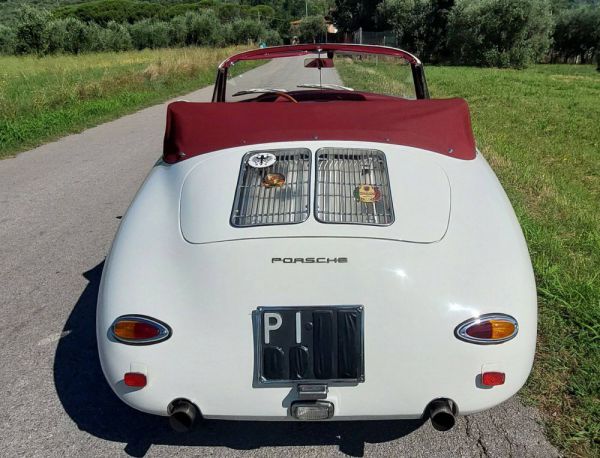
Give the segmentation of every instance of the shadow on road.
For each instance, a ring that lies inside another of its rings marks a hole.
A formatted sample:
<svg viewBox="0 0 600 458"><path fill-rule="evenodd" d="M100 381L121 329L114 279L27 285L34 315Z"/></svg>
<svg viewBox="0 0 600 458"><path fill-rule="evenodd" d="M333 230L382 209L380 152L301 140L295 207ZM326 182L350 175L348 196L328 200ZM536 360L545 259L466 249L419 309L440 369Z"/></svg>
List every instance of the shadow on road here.
<svg viewBox="0 0 600 458"><path fill-rule="evenodd" d="M104 262L83 274L89 282L75 306L64 327L64 331L69 333L59 341L54 362L54 379L57 392L65 410L80 429L102 439L126 443L125 452L132 456L144 456L152 444L226 447L237 450L249 450L267 446L304 446L337 445L342 452L352 456L363 456L365 443L376 443L393 440L411 433L422 425L421 421L332 422L320 423L205 421L193 432L181 435L171 431L165 418L141 413L127 406L118 399L106 382L101 369L96 346L95 325L96 301Z"/></svg>

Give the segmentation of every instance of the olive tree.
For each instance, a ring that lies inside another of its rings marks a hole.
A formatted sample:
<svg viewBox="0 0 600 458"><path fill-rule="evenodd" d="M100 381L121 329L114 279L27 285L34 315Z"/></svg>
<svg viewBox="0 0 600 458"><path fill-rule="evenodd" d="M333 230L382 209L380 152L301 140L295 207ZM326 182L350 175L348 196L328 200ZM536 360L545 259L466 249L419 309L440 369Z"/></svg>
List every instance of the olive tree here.
<svg viewBox="0 0 600 458"><path fill-rule="evenodd" d="M44 51L49 53L62 52L77 54L78 53L89 50L89 43L94 39L88 39L90 26L78 19L73 17L66 17L68 18L54 20L49 22L44 29L45 45Z"/></svg>
<svg viewBox="0 0 600 458"><path fill-rule="evenodd" d="M0 24L0 54L12 54L15 52L16 38L14 29L6 25Z"/></svg>
<svg viewBox="0 0 600 458"><path fill-rule="evenodd" d="M305 42L315 42L319 39L325 34L327 30L327 26L323 16L316 15L314 16L309 16L303 19L300 23L299 28L299 32L301 40Z"/></svg>
<svg viewBox="0 0 600 458"><path fill-rule="evenodd" d="M547 0L462 0L457 2L449 14L448 39L449 48L456 63L474 65L521 68L543 57L548 51L550 44L550 36L553 24L550 6Z"/></svg>
<svg viewBox="0 0 600 458"><path fill-rule="evenodd" d="M151 48L157 48L169 46L169 24L163 21L158 21L150 19L144 19L129 26L129 31L132 41L134 47L138 49Z"/></svg>
<svg viewBox="0 0 600 458"><path fill-rule="evenodd" d="M600 51L600 6L588 6L564 10L558 15L553 34L553 58L563 61L578 61L584 63L593 61L594 55L598 55Z"/></svg>
<svg viewBox="0 0 600 458"><path fill-rule="evenodd" d="M51 17L50 13L46 10L34 8L26 4L24 7L20 9L16 19L15 38L15 50L17 54L36 53L43 53L46 47L45 34L45 28Z"/></svg>
<svg viewBox="0 0 600 458"><path fill-rule="evenodd" d="M200 13L192 12L185 13L185 24L187 33L186 38L186 43L194 45L213 45L219 43L220 39L219 34L220 21L216 14L211 10L207 10Z"/></svg>

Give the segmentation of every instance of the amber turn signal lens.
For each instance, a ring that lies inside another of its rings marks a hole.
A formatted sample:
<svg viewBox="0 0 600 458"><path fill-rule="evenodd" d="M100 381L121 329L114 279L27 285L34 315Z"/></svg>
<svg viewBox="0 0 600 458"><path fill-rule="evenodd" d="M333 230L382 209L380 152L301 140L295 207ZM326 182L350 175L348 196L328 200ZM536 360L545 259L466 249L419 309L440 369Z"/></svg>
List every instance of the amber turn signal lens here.
<svg viewBox="0 0 600 458"><path fill-rule="evenodd" d="M512 322L500 320L488 320L490 321L485 321L467 328L466 334L472 337L477 338L497 340L498 339L503 339L512 335L515 330L515 326Z"/></svg>
<svg viewBox="0 0 600 458"><path fill-rule="evenodd" d="M141 340L154 338L160 334L160 329L157 327L149 323L130 320L124 320L116 323L115 322L114 331L116 337L127 340Z"/></svg>
<svg viewBox="0 0 600 458"><path fill-rule="evenodd" d="M165 324L151 318L139 316L122 316L115 321L112 327L112 333L115 338L123 343L138 344L142 344L155 343L164 340L170 336L170 329Z"/></svg>
<svg viewBox="0 0 600 458"><path fill-rule="evenodd" d="M516 320L512 316L501 314L487 314L477 318L473 318L462 323L456 328L455 333L456 337L462 340L473 343L486 344L502 343L515 337L518 331L518 325Z"/></svg>

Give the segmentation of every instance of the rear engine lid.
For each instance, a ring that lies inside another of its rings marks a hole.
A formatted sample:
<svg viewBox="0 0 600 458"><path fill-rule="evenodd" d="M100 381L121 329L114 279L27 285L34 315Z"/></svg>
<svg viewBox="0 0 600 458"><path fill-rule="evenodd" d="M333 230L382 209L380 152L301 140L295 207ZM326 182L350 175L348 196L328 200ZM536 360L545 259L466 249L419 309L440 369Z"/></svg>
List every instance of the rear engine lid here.
<svg viewBox="0 0 600 458"><path fill-rule="evenodd" d="M257 238L286 237L337 237L374 238L423 243L431 243L440 240L446 232L450 214L450 186L444 170L427 156L405 151L385 151L374 149L325 146L321 148L241 149L207 156L188 175L183 186L180 205L180 220L183 237L190 243L202 243ZM402 149L391 145L390 149Z"/></svg>

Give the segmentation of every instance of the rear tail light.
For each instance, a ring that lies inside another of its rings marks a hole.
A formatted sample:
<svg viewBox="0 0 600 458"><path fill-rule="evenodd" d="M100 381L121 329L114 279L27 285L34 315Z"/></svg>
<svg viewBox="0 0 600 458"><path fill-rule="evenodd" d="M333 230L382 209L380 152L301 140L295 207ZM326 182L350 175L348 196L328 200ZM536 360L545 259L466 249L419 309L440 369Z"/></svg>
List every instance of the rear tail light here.
<svg viewBox="0 0 600 458"><path fill-rule="evenodd" d="M505 373L499 372L486 372L482 374L482 385L490 387L494 386L503 385L505 382Z"/></svg>
<svg viewBox="0 0 600 458"><path fill-rule="evenodd" d="M126 386L140 388L145 387L147 383L147 379L145 374L133 372L129 372L124 375L124 382Z"/></svg>
<svg viewBox="0 0 600 458"><path fill-rule="evenodd" d="M501 314L486 314L476 318L472 318L460 324L455 330L456 337L467 342L479 344L497 344L505 342L515 337L518 331L518 324L515 318L509 315Z"/></svg>
<svg viewBox="0 0 600 458"><path fill-rule="evenodd" d="M120 342L134 345L151 344L165 340L169 338L171 334L170 328L164 323L152 318L138 315L125 315L116 319L111 328L112 336Z"/></svg>

